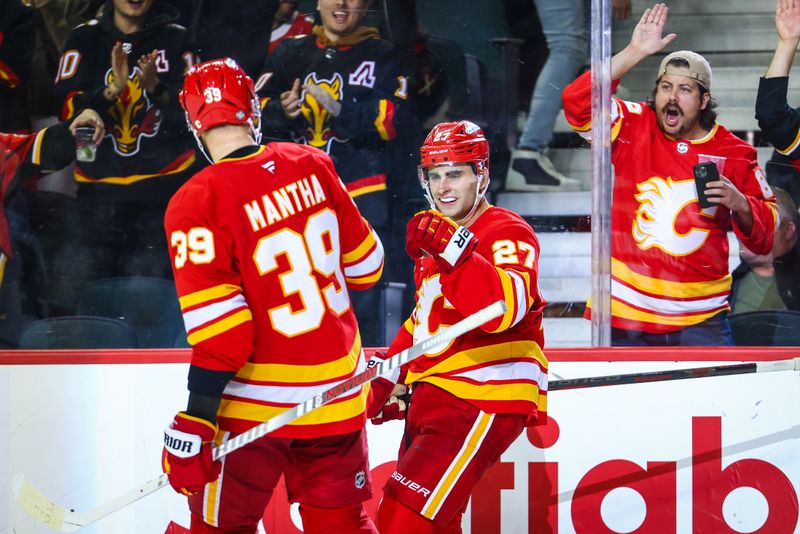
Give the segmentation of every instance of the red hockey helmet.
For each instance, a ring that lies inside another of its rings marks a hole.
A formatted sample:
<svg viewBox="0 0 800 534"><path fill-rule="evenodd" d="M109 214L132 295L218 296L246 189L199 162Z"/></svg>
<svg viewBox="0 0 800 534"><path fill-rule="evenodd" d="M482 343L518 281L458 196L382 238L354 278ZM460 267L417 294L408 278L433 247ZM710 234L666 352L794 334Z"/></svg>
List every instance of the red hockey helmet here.
<svg viewBox="0 0 800 534"><path fill-rule="evenodd" d="M489 185L488 169L489 165L489 145L480 127L469 121L463 121L441 123L435 126L427 136L420 150L420 164L418 168L418 179L431 208L438 209L428 179L428 168L443 165L450 165L471 164L477 177L474 203L470 211L461 219L457 223L469 220L477 208Z"/></svg>
<svg viewBox="0 0 800 534"><path fill-rule="evenodd" d="M420 167L424 169L435 165L472 163L476 164L476 174L488 169L489 159L489 145L480 127L470 121L462 120L463 121L441 123L435 126L427 136L420 150L421 159Z"/></svg>
<svg viewBox="0 0 800 534"><path fill-rule="evenodd" d="M259 130L260 110L252 81L243 70L233 59L227 58L207 61L192 67L185 77L183 88L179 96L180 102L186 114L186 119L190 129L198 136L210 128L223 124L250 125L257 143L260 138Z"/></svg>

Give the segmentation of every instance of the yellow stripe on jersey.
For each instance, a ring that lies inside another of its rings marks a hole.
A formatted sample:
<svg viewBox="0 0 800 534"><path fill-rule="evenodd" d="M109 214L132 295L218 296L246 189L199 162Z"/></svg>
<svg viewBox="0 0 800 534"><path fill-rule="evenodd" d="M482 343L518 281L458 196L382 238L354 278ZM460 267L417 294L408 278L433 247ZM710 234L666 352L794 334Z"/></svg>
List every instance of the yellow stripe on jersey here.
<svg viewBox="0 0 800 534"><path fill-rule="evenodd" d="M499 327L495 329L490 333L496 333L506 330L511 326L516 315L518 307L521 303L516 302L516 293L513 281L509 275L501 268L495 267L500 280L503 292L503 299L507 306L506 312L503 315Z"/></svg>
<svg viewBox="0 0 800 534"><path fill-rule="evenodd" d="M450 373L474 366L478 363L487 364L497 361L502 361L512 358L527 358L537 362L545 371L548 366L547 359L539 346L532 340L515 341L477 347L454 353L438 364L420 373L416 373L409 369L405 383L410 384L431 375Z"/></svg>
<svg viewBox="0 0 800 534"><path fill-rule="evenodd" d="M237 378L248 380L267 382L293 383L298 385L310 383L317 383L351 375L358 365L361 354L361 346L360 337L356 336L353 346L347 354L331 362L306 365L301 365L247 362L237 373Z"/></svg>
<svg viewBox="0 0 800 534"><path fill-rule="evenodd" d="M241 287L230 284L224 284L191 293L179 298L180 306L182 310L230 295L236 292L241 292Z"/></svg>
<svg viewBox="0 0 800 534"><path fill-rule="evenodd" d="M378 281L382 277L383 267L371 276L363 277L351 277L347 276L345 277L347 285L371 285Z"/></svg>
<svg viewBox="0 0 800 534"><path fill-rule="evenodd" d="M192 345L196 344L228 331L241 324L252 320L252 315L249 308L245 308L219 321L213 322L208 326L194 331L188 335L188 342Z"/></svg>
<svg viewBox="0 0 800 534"><path fill-rule="evenodd" d="M363 385L360 392L356 392L354 397L340 402L322 406L311 412L289 423L290 426L299 426L339 422L361 415L365 410L368 391ZM261 423L282 413L289 409L284 406L273 406L249 402L242 400L236 400L223 398L218 412L219 416Z"/></svg>
<svg viewBox="0 0 800 534"><path fill-rule="evenodd" d="M362 259L375 244L375 237L373 232L369 232L369 233L361 244L356 247L353 251L347 252L342 255L342 259L345 264L357 262Z"/></svg>
<svg viewBox="0 0 800 534"><path fill-rule="evenodd" d="M129 185L141 181L158 177L171 175L183 172L194 164L196 157L192 154L177 167L168 171L163 171L158 173L146 174L140 174L124 176L115 176L103 178L93 178L85 175L78 170L75 171L74 178L76 182L87 183L109 183L121 185Z"/></svg>
<svg viewBox="0 0 800 534"><path fill-rule="evenodd" d="M787 155L794 151L800 144L800 129L798 129L797 133L794 139L791 143L787 148L783 149L776 147L777 152L783 155Z"/></svg>
<svg viewBox="0 0 800 534"><path fill-rule="evenodd" d="M639 290L651 294L671 298L690 298L705 297L726 292L730 289L732 277L730 274L718 279L700 282L674 282L650 277L636 273L619 260L612 258L612 275Z"/></svg>
<svg viewBox="0 0 800 534"><path fill-rule="evenodd" d="M432 519L436 516L443 502L449 494L456 482L461 476L487 434L495 415L481 412L466 439L464 445L450 465L442 478L434 489L431 496L427 501L421 512L424 517Z"/></svg>
<svg viewBox="0 0 800 534"><path fill-rule="evenodd" d="M374 122L375 127L379 134L381 139L385 141L391 140L394 137L386 130L385 122L387 117L388 109L387 100L383 99L379 99L379 109L378 114Z"/></svg>
<svg viewBox="0 0 800 534"><path fill-rule="evenodd" d="M509 401L526 400L538 403L540 391L538 386L526 382L495 384L475 384L439 376L430 376L421 381L434 385L451 393L455 396L462 399L471 399L485 401Z"/></svg>
<svg viewBox="0 0 800 534"><path fill-rule="evenodd" d="M32 152L32 156L31 160L33 164L37 165L41 165L41 154L43 138L47 129L41 129L36 135L33 143Z"/></svg>
<svg viewBox="0 0 800 534"><path fill-rule="evenodd" d="M224 477L224 466L225 460L223 457L223 471L216 480L206 485L204 492L204 498L203 509L204 521L211 526L218 527L218 515L219 509L218 505ZM221 445L225 437L230 433L218 433L214 441L216 446Z"/></svg>
<svg viewBox="0 0 800 534"><path fill-rule="evenodd" d="M679 316L668 316L642 311L628 305L613 298L611 305L612 311L612 316L640 322L683 327L698 324L718 314L721 310L717 309L708 313Z"/></svg>

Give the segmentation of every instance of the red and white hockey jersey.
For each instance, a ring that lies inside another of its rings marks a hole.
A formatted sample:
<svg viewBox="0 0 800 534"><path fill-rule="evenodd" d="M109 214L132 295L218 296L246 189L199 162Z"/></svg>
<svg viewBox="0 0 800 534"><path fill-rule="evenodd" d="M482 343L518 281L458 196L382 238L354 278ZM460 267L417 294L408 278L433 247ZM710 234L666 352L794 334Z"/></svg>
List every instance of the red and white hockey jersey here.
<svg viewBox="0 0 800 534"><path fill-rule="evenodd" d="M189 341L193 345L192 364L206 369L237 372L224 391L218 414L219 428L240 433L366 369L357 324L346 288L366 288L378 281L383 269L383 248L377 236L358 211L338 177L329 157L317 149L292 143L272 143L245 157L224 159L195 175L172 198L165 217L165 227L173 258L173 270ZM315 411L274 432L273 436L303 438L346 433L363 427L367 386Z"/></svg>
<svg viewBox="0 0 800 534"><path fill-rule="evenodd" d="M490 207L469 228L479 240L476 249L462 265L447 274L439 272L436 262L428 256L415 263L416 309L398 333L389 350L390 355L430 337L467 316L498 300L504 300L509 308L504 315L412 361L408 366L405 383L428 382L441 388L489 413L519 413L528 415L530 422L545 422L548 362L543 352L542 310L545 303L539 293L537 284L539 247L538 239L529 225L515 213L499 207Z"/></svg>
<svg viewBox="0 0 800 534"><path fill-rule="evenodd" d="M766 254L771 250L777 217L773 194L757 161L755 149L718 124L702 139L675 139L664 134L657 124L655 112L646 104L614 99L612 106L612 161L615 170L612 211L612 327L656 333L675 331L701 322L727 309L731 283L728 261L729 251L727 232L730 227L746 247L757 254ZM722 172L747 199L752 211L754 225L746 235L724 205L703 209L699 207L692 169L702 154L724 158ZM587 72L565 88L562 96L566 117L572 128L587 140L591 140L591 73Z"/></svg>
<svg viewBox="0 0 800 534"><path fill-rule="evenodd" d="M285 39L310 34L314 25L312 16L296 11L292 15L291 19L272 30L270 35L269 52L271 54L281 41Z"/></svg>

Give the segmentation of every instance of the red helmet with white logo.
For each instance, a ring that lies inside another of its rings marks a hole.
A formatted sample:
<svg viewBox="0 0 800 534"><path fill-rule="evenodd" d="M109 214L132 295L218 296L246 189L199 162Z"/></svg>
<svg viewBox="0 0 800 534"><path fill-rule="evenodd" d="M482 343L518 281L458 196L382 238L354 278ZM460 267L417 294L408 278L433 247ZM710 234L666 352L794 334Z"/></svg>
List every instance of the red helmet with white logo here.
<svg viewBox="0 0 800 534"><path fill-rule="evenodd" d="M488 167L489 163L489 145L480 127L469 121L463 121L441 123L435 126L427 136L420 150L420 164L418 168L418 179L431 208L438 209L428 179L428 169L435 166L444 165L456 165L471 164L477 177L475 184L475 198L471 210L458 223L468 220L476 210L489 185Z"/></svg>
<svg viewBox="0 0 800 534"><path fill-rule="evenodd" d="M476 164L476 174L489 167L489 145L480 127L470 121L462 120L463 121L441 123L435 126L427 136L420 150L421 159L420 167L425 168L437 165L472 163Z"/></svg>
<svg viewBox="0 0 800 534"><path fill-rule="evenodd" d="M186 119L191 131L198 136L214 126L229 124L250 126L257 143L260 139L260 108L255 94L252 80L233 59L227 58L203 62L191 68L185 78L183 88L178 98L186 114Z"/></svg>

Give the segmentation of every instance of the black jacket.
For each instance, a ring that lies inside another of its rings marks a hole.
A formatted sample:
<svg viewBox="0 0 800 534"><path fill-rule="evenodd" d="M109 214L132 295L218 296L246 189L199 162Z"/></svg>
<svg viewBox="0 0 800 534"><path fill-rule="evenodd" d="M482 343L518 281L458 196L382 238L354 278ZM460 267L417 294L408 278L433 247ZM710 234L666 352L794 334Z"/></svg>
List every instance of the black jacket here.
<svg viewBox="0 0 800 534"><path fill-rule="evenodd" d="M187 45L185 28L174 23L179 13L171 6L155 2L141 31L126 36L113 25L113 4L110 0L105 6L103 15L75 28L68 39L60 63L55 90L63 103L62 120L68 119L85 107L92 107L102 114L108 133L98 148L96 159L93 163L78 162L74 176L79 185L79 197L90 195L113 201L140 201L165 203L171 195L186 179L196 160L194 140L188 130L177 97L186 70L196 58ZM130 75L126 88L114 103L107 102L101 94L112 78L111 49L117 41L122 41L128 52ZM158 49L157 75L169 97L167 106L162 103L162 97L149 94L139 85L137 58Z"/></svg>

